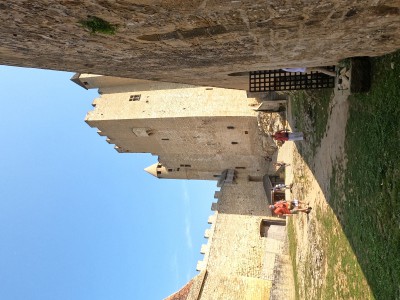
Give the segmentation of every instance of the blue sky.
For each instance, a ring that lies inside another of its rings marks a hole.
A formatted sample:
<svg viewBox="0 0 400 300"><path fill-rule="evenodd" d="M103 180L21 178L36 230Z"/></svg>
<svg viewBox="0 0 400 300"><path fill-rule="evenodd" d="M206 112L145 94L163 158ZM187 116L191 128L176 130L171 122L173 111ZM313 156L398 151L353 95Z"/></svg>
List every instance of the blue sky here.
<svg viewBox="0 0 400 300"><path fill-rule="evenodd" d="M209 227L207 220L216 187L215 182L166 180L158 180L142 170L156 161L157 157L146 154L120 154L83 121L87 111L92 109L91 102L98 95L96 90L86 91L69 80L71 73L0 66L0 131L1 135L0 184L0 300L58 299L161 299L176 291L195 275L197 261L202 259L199 247L208 241L203 238L204 230Z"/></svg>

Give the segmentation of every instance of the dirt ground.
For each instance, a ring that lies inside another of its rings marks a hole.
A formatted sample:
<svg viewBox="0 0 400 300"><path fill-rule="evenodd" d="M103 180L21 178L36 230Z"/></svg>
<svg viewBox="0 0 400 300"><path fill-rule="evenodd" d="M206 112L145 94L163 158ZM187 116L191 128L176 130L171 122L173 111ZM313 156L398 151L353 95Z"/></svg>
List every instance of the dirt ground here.
<svg viewBox="0 0 400 300"><path fill-rule="evenodd" d="M298 143L303 143L302 147L307 147L307 141L295 142L286 142L278 151L278 161L284 161L290 164L286 169L286 184L294 183L292 191L287 190L287 199L297 199L308 202L313 209L309 215L302 214L292 217L294 222L298 245L296 258L297 264L300 299L318 299L317 290L324 289L327 272L332 271L327 269L326 250L322 246L323 235L320 229L320 224L316 219L316 213L323 214L331 209L326 198L329 193L329 187L333 166L340 165L345 169L346 163L344 149L345 131L348 114L348 104L347 100L349 95L348 91L336 91L330 106L331 111L328 122L326 133L309 167L297 151ZM305 276L311 277L311 286L306 290L300 286L305 282L309 282L310 278L305 278ZM291 114L290 104L288 110L288 124L294 124L290 118ZM337 222L332 230L340 230L340 226Z"/></svg>

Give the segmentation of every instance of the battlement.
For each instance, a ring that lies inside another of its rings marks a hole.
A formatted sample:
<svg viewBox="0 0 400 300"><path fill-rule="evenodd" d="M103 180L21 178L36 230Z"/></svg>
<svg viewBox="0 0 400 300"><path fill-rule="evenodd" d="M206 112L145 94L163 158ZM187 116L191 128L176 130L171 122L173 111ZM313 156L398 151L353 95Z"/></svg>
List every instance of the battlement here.
<svg viewBox="0 0 400 300"><path fill-rule="evenodd" d="M277 218L247 214L248 207L257 207L257 197L262 198L261 190L257 190L253 195L243 196L247 200L242 203L243 209L243 214L222 213L218 211L208 217L208 223L212 225L205 232L204 236L208 239L206 244L202 245L200 251L204 256L202 260L197 263L196 270L208 274L202 280L202 298L207 299L221 294L225 297L240 286L241 293L248 293L256 287L257 292L252 295L252 299L269 299L273 294L273 299L292 299L294 292L293 285L287 283L293 280L290 260L288 255L286 226L286 220ZM221 204L221 208L231 205L237 206L237 190L230 189L229 185L224 185L220 191L216 191L214 196ZM217 282L224 282L221 287ZM268 206L265 200L264 207ZM244 182L238 182L240 186Z"/></svg>
<svg viewBox="0 0 400 300"><path fill-rule="evenodd" d="M206 270L209 257L209 254L212 243L213 236L218 217L218 212L216 212L208 218L208 224L211 224L210 228L206 229L205 234L204 232L204 237L207 238L207 244L204 244L201 246L200 253L204 255L203 260L199 261L198 261L196 269L198 271Z"/></svg>

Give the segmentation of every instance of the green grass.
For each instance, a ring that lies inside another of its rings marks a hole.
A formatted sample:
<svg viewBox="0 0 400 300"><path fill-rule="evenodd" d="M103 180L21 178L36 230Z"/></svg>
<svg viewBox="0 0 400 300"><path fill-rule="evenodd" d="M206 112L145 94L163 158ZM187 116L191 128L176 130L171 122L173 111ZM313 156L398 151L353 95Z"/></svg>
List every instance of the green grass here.
<svg viewBox="0 0 400 300"><path fill-rule="evenodd" d="M399 203L400 169L400 51L395 54L373 59L372 68L373 78L371 92L364 94L355 95L350 98L350 114L346 130L346 138L345 149L348 160L347 168L344 172L344 181L343 186L338 186L331 181L331 204L335 212L340 215L344 231L357 257L376 299L400 299L400 207ZM343 190L346 201L337 195L339 187Z"/></svg>
<svg viewBox="0 0 400 300"><path fill-rule="evenodd" d="M116 33L117 27L117 26L110 23L98 17L94 16L89 16L86 20L82 20L78 22L84 27L91 31L90 32L94 34L97 33L101 33L109 35L113 35Z"/></svg>
<svg viewBox="0 0 400 300"><path fill-rule="evenodd" d="M300 152L306 157L308 161L314 156L317 148L320 144L323 137L326 131L326 127L328 119L330 113L329 108L329 104L333 96L333 89L321 89L317 90L296 91L292 93L290 98L293 118L294 116L296 131L303 131L308 139L309 137L309 142L311 153L301 152L303 150L300 145Z"/></svg>
<svg viewBox="0 0 400 300"><path fill-rule="evenodd" d="M299 299L299 284L297 266L296 262L297 246L297 241L293 221L290 217L287 221L288 236L289 244L289 251L292 263L293 269L295 288L295 293L296 299Z"/></svg>
<svg viewBox="0 0 400 300"><path fill-rule="evenodd" d="M318 299L375 299L369 288L361 267L354 252L335 215L332 211L323 213L318 207L315 216L320 226L319 232L323 237L321 247L326 255L325 258L328 270L325 280L325 285L321 290L317 291L320 295Z"/></svg>
<svg viewBox="0 0 400 300"><path fill-rule="evenodd" d="M370 93L352 95L349 100L349 118L346 129L345 151L347 156L347 165L345 169L338 166L334 168L330 184L330 194L326 195L333 212L323 212L316 207L315 214L319 233L322 238L319 245L325 254L324 261L328 269L325 279L325 287L320 291L313 291L320 299L400 299L400 144L400 51L390 55L372 59L372 84ZM329 97L323 98L319 95L312 95L308 92L295 92L291 100L292 110L297 128L311 135L313 143L308 151L299 147L300 152L308 164L314 156L316 149L324 135L329 114ZM295 235L293 225L289 222L289 238L291 255L295 254L296 241L290 241ZM299 287L307 295L307 282L297 283L296 288L297 297ZM309 274L304 274L305 281L311 280ZM319 101L319 105L312 105L314 101Z"/></svg>

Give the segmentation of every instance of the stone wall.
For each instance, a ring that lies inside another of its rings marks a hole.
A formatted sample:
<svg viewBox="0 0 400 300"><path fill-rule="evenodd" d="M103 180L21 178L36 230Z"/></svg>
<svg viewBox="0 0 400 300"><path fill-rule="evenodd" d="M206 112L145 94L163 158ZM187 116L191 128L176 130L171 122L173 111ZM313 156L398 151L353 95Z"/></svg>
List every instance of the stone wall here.
<svg viewBox="0 0 400 300"><path fill-rule="evenodd" d="M236 184L224 185L221 190L216 192L218 211L209 218L210 228L206 230L205 235L209 242L201 247L201 251L204 255L204 259L198 262L197 269L208 274L204 280L200 297L195 299L294 299L294 286L292 274L292 268L288 253L286 228L284 220L268 217L270 213L267 207L266 197L261 182L249 182L239 180ZM266 236L260 234L260 228L263 220L268 220L272 222L277 222L281 225L271 224L268 228Z"/></svg>
<svg viewBox="0 0 400 300"><path fill-rule="evenodd" d="M212 175L221 176L224 170L229 169L236 175L229 180L219 180L220 191L215 192L216 203L211 207L218 212L209 217L210 228L204 233L208 241L200 250L204 255L204 259L197 264L197 270L202 272L179 291L168 298L173 299L272 299L272 295L282 296L286 299L291 299L291 293L277 285L273 285L275 280L285 281L287 276L281 271L290 269L290 262L284 259L287 255L284 246L286 233L284 220L272 218L263 184L263 176L270 171L269 164L264 158L265 152L261 132L258 128L257 113L252 109L256 99L247 97L244 91L178 85L170 83L156 84L150 81L130 80L82 74L73 78L75 82L87 88L98 88L101 96L94 101L94 110L88 113L86 121L89 125L97 127L100 134L107 137L107 142L116 144L119 152L149 152L160 155L159 161L145 170L151 174L159 178L218 179Z"/></svg>
<svg viewBox="0 0 400 300"><path fill-rule="evenodd" d="M88 113L85 120L90 126L98 128L100 135L105 136L107 142L114 145L118 152L126 153L149 152L157 155L160 166L145 170L160 178L201 179L216 180L224 169L235 169L238 178L247 181L249 176L261 176L265 174L269 163L265 158L266 154L265 149L274 144L271 138L265 136L258 128L257 112L253 109L259 104L255 98L248 98L245 91L217 88L209 88L169 83L157 83L149 81L128 80L108 77L81 74L73 80L86 88L99 88L100 97L93 101L94 109Z"/></svg>
<svg viewBox="0 0 400 300"><path fill-rule="evenodd" d="M203 285L203 289L200 297L194 299L209 300L259 300L270 299L270 294L271 282L255 278L240 276L226 276L222 274L209 273Z"/></svg>
<svg viewBox="0 0 400 300"><path fill-rule="evenodd" d="M16 0L0 2L0 64L73 71L201 85L247 89L247 76L228 76L228 74L253 70L334 64L341 59L354 56L377 56L400 48L400 2L396 0L334 0L330 1L248 0L211 0L207 1L185 0L143 0L95 1L45 0L37 1ZM93 15L118 26L115 34L111 35L91 32L78 23Z"/></svg>

